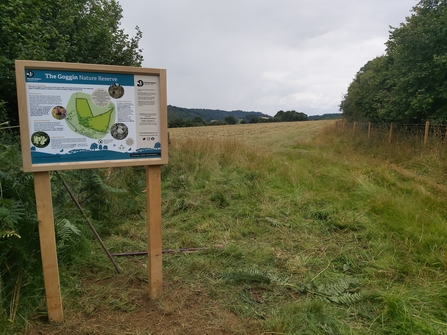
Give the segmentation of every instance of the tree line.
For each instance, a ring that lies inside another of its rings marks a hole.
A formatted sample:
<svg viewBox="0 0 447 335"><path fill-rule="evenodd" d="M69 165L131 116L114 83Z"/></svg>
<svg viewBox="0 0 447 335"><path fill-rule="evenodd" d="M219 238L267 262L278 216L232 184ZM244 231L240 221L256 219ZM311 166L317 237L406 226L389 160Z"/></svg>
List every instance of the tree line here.
<svg viewBox="0 0 447 335"><path fill-rule="evenodd" d="M169 128L184 127L227 125L255 123L278 122L285 122L306 121L309 119L307 115L301 112L297 112L293 110L287 111L280 110L276 113L274 117L270 117L260 116L249 114L243 118L236 118L235 116L231 115L219 120L214 120L207 122L201 117L197 116L191 119L177 118L168 121Z"/></svg>
<svg viewBox="0 0 447 335"><path fill-rule="evenodd" d="M120 26L120 21L122 17L122 9L117 0L70 0L66 1L54 0L43 1L27 0L14 1L7 0L0 2L0 102L4 102L5 113L12 125L18 123L17 99L15 77L15 59L116 65L135 66L141 66L143 58L142 51L139 47L139 42L143 33L136 27L135 36L129 36Z"/></svg>
<svg viewBox="0 0 447 335"><path fill-rule="evenodd" d="M439 123L447 123L447 0L421 0L412 10L412 14L398 27L390 27L390 32L385 54L367 62L357 73L342 100L339 107L344 117L350 121L369 121L378 123L385 122L393 122L413 124L428 121Z"/></svg>

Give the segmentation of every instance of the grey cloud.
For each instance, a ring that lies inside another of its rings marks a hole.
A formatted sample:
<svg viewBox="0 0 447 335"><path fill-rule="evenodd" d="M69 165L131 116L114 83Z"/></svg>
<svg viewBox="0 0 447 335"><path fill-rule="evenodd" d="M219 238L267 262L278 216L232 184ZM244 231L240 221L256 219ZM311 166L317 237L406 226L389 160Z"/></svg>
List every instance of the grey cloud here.
<svg viewBox="0 0 447 335"><path fill-rule="evenodd" d="M144 51L144 66L166 68L168 75L168 103L183 107L254 110L274 115L278 110L296 109L310 115L336 112L342 96L357 71L369 60L384 53L390 25L398 26L409 14L416 1L400 0L341 0L337 1L321 0L306 1L300 0L232 0L226 1L192 0L122 0L123 10L122 25L130 35L137 24L143 32L143 38L140 44Z"/></svg>

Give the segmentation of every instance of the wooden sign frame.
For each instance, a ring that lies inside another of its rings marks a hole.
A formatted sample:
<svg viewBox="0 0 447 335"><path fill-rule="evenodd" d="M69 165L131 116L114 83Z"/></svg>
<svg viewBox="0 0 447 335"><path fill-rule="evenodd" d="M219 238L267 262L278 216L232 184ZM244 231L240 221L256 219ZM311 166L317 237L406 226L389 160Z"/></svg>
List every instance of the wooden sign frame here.
<svg viewBox="0 0 447 335"><path fill-rule="evenodd" d="M23 164L24 172L30 172L144 165L165 165L168 161L166 70L160 69L88 64L15 60Z"/></svg>
<svg viewBox="0 0 447 335"><path fill-rule="evenodd" d="M57 256L51 189L50 171L77 169L134 166L146 165L148 266L148 286L150 299L161 298L162 289L161 185L161 166L168 163L166 70L103 65L16 60L16 76L22 151L23 171L34 173L34 180L40 244L49 321L64 322ZM109 145L117 145L130 134L135 137L121 145L126 149L109 149ZM92 149L73 149L79 145ZM91 155L97 150L104 150L97 155ZM146 142L154 144L148 146Z"/></svg>

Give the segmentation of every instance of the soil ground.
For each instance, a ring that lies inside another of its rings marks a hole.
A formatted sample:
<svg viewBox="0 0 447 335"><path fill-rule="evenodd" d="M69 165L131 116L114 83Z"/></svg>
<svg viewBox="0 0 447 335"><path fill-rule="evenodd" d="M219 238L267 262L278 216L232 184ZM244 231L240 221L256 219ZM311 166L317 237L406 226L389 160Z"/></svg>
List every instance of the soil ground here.
<svg viewBox="0 0 447 335"><path fill-rule="evenodd" d="M181 334L197 335L252 334L260 334L259 325L253 320L243 320L224 307L218 300L211 299L209 293L199 284L186 284L179 281L164 280L162 299L155 301L150 299L146 280L128 274L127 272L102 279L95 278L93 274L86 277L83 284L82 295L75 298L69 298L64 301L64 320L63 324L50 323L46 320L35 319L29 330L24 334L31 335L53 335L58 334L83 335L87 334L156 335ZM144 260L134 259L129 261L143 264ZM85 305L79 307L79 301Z"/></svg>

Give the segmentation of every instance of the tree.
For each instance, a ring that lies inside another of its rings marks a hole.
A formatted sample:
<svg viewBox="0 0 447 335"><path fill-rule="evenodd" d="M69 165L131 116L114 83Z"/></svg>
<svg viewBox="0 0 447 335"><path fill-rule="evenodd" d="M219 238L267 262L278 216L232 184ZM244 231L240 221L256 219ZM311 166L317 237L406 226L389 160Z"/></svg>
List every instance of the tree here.
<svg viewBox="0 0 447 335"><path fill-rule="evenodd" d="M401 24L399 28L393 28L387 46L387 52L393 60L392 75L395 87L393 93L396 98L396 107L402 119L418 123L430 119L442 121L447 120L447 46L445 42L447 38L447 2L443 0L422 0L413 10L413 15L406 19L406 24Z"/></svg>
<svg viewBox="0 0 447 335"><path fill-rule="evenodd" d="M281 122L288 122L301 121L305 121L309 118L308 117L307 115L301 112L297 112L294 110L283 112L285 111L281 110L276 113L274 117L274 121Z"/></svg>
<svg viewBox="0 0 447 335"><path fill-rule="evenodd" d="M388 103L391 98L390 91L391 86L388 67L391 58L387 56L380 56L366 63L359 71L348 89L348 93L344 96L339 108L343 112L343 116L350 121L393 121L392 114L393 110L388 111L390 104Z"/></svg>
<svg viewBox="0 0 447 335"><path fill-rule="evenodd" d="M118 65L140 66L143 59L138 43L142 36L141 31L136 26L136 36L130 37L119 26L122 15L122 8L116 0L50 0L46 1L24 0L3 0L0 7L0 101L5 101L8 116L11 122L16 124L18 120L17 113L17 101L15 81L14 59L21 59Z"/></svg>
<svg viewBox="0 0 447 335"><path fill-rule="evenodd" d="M224 119L227 124L232 125L237 124L237 120L234 116L230 115L230 116L225 117L225 119Z"/></svg>
<svg viewBox="0 0 447 335"><path fill-rule="evenodd" d="M447 0L422 0L414 7L411 16L397 28L391 27L389 39L386 44L386 54L367 63L357 74L350 86L340 105L340 109L345 117L352 120L364 120L388 122L419 123L428 120L447 122L447 46L445 42L447 38Z"/></svg>
<svg viewBox="0 0 447 335"><path fill-rule="evenodd" d="M168 124L169 128L173 128L182 127L184 126L184 119L180 118L176 118L176 119L169 121Z"/></svg>
<svg viewBox="0 0 447 335"><path fill-rule="evenodd" d="M202 117L198 116L197 116L193 118L192 122L194 126L205 126L206 124L206 123Z"/></svg>
<svg viewBox="0 0 447 335"><path fill-rule="evenodd" d="M246 122L251 124L258 123L260 122L261 118L259 117L254 117L250 115L249 115L245 117Z"/></svg>

